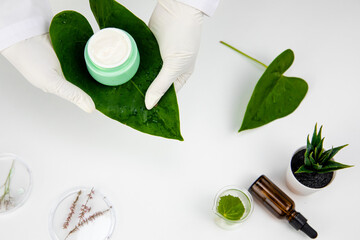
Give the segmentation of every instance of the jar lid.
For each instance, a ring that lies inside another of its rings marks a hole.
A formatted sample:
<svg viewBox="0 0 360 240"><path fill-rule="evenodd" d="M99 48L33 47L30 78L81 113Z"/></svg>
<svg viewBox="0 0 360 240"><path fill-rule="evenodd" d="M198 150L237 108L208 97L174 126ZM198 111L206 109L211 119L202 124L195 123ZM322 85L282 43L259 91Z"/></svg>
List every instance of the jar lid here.
<svg viewBox="0 0 360 240"><path fill-rule="evenodd" d="M129 35L124 31L120 29L114 28L106 28L101 30L96 33L89 39L88 44L88 54L91 61L96 65L103 68L114 68L121 65L129 58L132 47L131 41Z"/></svg>

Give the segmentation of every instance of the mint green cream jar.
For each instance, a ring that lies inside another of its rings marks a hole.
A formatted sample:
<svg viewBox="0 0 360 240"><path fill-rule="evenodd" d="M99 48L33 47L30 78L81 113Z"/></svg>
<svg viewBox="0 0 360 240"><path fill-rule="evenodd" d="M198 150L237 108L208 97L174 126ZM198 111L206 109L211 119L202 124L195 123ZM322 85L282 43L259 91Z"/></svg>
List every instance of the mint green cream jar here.
<svg viewBox="0 0 360 240"><path fill-rule="evenodd" d="M135 42L131 35L121 29L113 28L105 28L94 34L88 41L85 47L84 55L88 71L94 79L103 84L109 86L115 86L123 84L130 80L136 73L139 67L140 61L139 53Z"/></svg>

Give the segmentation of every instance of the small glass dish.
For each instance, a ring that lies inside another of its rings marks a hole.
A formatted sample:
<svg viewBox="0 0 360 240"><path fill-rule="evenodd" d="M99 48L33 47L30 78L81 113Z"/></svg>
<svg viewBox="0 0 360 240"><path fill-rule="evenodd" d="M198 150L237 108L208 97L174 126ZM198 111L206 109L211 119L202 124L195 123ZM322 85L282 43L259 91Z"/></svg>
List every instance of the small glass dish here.
<svg viewBox="0 0 360 240"><path fill-rule="evenodd" d="M31 191L32 183L31 173L29 168L23 160L17 156L13 154L9 153L1 153L0 156L0 214L9 213L14 211L20 207L25 203L29 196Z"/></svg>
<svg viewBox="0 0 360 240"><path fill-rule="evenodd" d="M105 240L110 239L114 230L116 219L114 208L108 199L99 191L97 189L84 187L78 187L65 192L53 208L50 214L49 225L49 229L52 240Z"/></svg>
<svg viewBox="0 0 360 240"><path fill-rule="evenodd" d="M240 226L240 224L247 220L250 216L253 210L253 200L251 194L246 190L233 186L227 186L223 188L217 193L217 194L215 198L213 207L213 211L215 214L215 223L220 227L227 230L231 230L236 228ZM218 212L218 208L221 197L228 196L226 195L231 195L231 196L239 198L244 207L244 212L242 216L241 216L239 220L231 220L226 218L221 214Z"/></svg>

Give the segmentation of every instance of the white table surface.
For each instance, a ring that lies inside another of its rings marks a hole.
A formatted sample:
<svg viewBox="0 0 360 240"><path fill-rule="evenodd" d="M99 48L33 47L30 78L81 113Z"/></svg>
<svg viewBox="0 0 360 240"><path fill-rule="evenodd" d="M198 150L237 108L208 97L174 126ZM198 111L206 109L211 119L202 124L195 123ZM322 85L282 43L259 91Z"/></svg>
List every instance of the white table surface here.
<svg viewBox="0 0 360 240"><path fill-rule="evenodd" d="M4 58L0 56L0 152L12 152L22 157L32 169L34 183L30 198L23 207L11 214L0 216L0 240L49 240L48 219L50 209L62 193L76 186L94 186L108 196L116 209L117 223L112 239L188 240L203 239L211 240L240 239L308 239L305 235L292 229L287 222L278 220L256 202L254 211L250 219L237 230L226 231L214 225L212 209L213 199L218 190L227 185L237 185L246 189L260 174L265 174L294 199L298 210L306 217L319 234L318 239L357 239L360 234L359 222L360 168L358 155L360 130L359 124L360 82L359 76L360 56L360 0L223 0L212 18L206 18L196 71L178 96L183 142L169 140L141 133L110 119L98 112L91 114L84 113L74 105L53 95L45 93L29 84ZM268 64L283 50L290 48L295 52L295 62L285 75L301 77L309 84L308 94L297 110L289 116L254 130L237 133L254 86L265 69L220 44L218 40L224 40ZM316 122L324 125L325 147L350 144L335 157L339 162L357 165L353 168L339 171L334 182L326 189L307 197L297 196L289 191L284 182L287 165L294 151L305 144L307 134L311 133ZM95 25L87 0L50 0L55 13L67 9L73 9L82 13ZM150 17L156 0L120 0L123 4L146 22Z"/></svg>

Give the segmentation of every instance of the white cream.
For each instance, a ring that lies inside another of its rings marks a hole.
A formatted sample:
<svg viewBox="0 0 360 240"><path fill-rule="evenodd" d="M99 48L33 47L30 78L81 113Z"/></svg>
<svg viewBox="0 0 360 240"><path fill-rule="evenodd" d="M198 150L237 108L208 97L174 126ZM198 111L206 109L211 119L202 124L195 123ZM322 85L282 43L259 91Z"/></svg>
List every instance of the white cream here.
<svg viewBox="0 0 360 240"><path fill-rule="evenodd" d="M130 54L131 50L131 43L129 38L123 30L112 28L107 28L99 31L93 35L89 41L88 46L88 51L91 61L100 67L107 68L111 68L116 67L124 63L128 58Z"/></svg>

